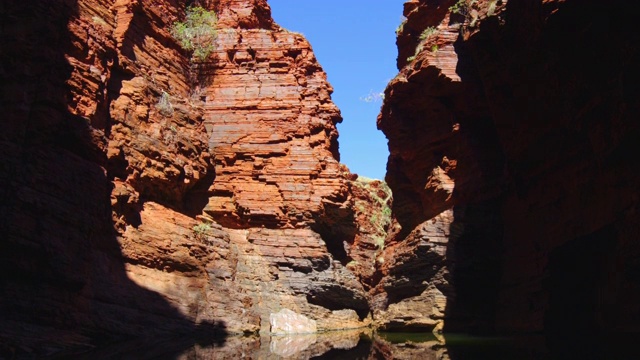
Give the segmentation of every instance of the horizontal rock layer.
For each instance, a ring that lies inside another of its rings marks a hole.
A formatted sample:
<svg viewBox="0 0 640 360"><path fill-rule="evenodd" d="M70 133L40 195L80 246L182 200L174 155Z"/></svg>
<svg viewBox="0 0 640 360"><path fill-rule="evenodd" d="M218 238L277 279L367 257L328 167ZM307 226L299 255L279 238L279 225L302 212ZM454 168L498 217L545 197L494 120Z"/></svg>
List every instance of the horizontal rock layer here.
<svg viewBox="0 0 640 360"><path fill-rule="evenodd" d="M326 75L319 66L308 43L301 35L284 31L227 29L219 32L215 51L209 62L199 69L208 75L209 82L201 95L205 98L205 123L210 134L209 146L215 154L216 180L209 190L209 202L203 211L228 227L266 226L271 228L310 226L326 211L324 207L345 202L348 190L341 165L337 161L337 132L335 126L341 119L338 109L330 100L332 89L326 81Z"/></svg>

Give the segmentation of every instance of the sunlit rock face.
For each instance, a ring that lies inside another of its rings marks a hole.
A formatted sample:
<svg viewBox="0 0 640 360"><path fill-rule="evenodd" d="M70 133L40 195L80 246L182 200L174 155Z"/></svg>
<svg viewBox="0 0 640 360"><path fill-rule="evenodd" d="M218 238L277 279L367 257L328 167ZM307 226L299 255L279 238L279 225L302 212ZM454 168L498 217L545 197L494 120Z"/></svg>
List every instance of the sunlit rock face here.
<svg viewBox="0 0 640 360"><path fill-rule="evenodd" d="M317 325L315 321L303 315L297 313L288 309L282 309L280 312L270 314L271 333L277 335L292 334L317 333Z"/></svg>
<svg viewBox="0 0 640 360"><path fill-rule="evenodd" d="M365 326L371 322L369 299L359 277L346 266L350 259L345 244L353 243L356 230L348 169L339 163L336 124L342 117L330 97L332 90L307 41L300 35L286 31L273 22L265 0L227 0L201 2L219 15L216 49L204 62L194 62L170 35L170 25L184 16L185 4L161 0L78 0L32 5L16 3L0 5L3 26L0 34L3 120L0 138L0 177L3 187L1 206L3 315L0 325L0 338L10 354L47 356L60 351L81 352L100 344L138 336L203 332L212 335L270 331L270 315L287 307L315 322L317 331Z"/></svg>
<svg viewBox="0 0 640 360"><path fill-rule="evenodd" d="M379 298L386 300L387 313L404 306L406 314L417 314L429 303L437 304L432 313L444 319L444 330L506 333L540 331L555 334L638 330L631 319L640 314L637 269L640 246L638 242L638 163L632 156L639 150L638 77L632 66L639 60L637 32L633 31L630 5L622 1L478 1L456 14L454 1L413 1L405 3L406 21L398 37L400 73L388 85L378 124L389 140L390 154L386 179L394 194L393 212L402 229L393 240L398 251L417 259L423 251L416 244L416 231L446 215L450 220L440 256L401 277L383 278ZM435 274L420 287L414 285L426 273ZM431 298L423 294L431 285L438 290ZM407 293L407 284L414 287L410 294L390 300L394 295ZM412 315L403 321L427 324ZM384 325L402 324L391 316ZM427 239L439 241L440 236L428 235Z"/></svg>
<svg viewBox="0 0 640 360"><path fill-rule="evenodd" d="M339 111L330 98L331 88L307 41L299 34L280 29L243 29L228 28L219 30L216 49L209 63L203 65L199 71L203 72L202 96L205 100L205 124L210 135L209 142L216 166L216 180L209 189L209 201L203 210L218 222L230 228L264 226L270 228L299 228L318 224L326 214L346 201L348 189L344 175L346 171L338 162L336 123L342 120Z"/></svg>
<svg viewBox="0 0 640 360"><path fill-rule="evenodd" d="M201 204L203 217L229 229L230 239L228 262L231 270L229 276L210 279L208 290L209 306L217 316L239 321L234 330L270 332L270 317L284 308L291 309L315 322L317 331L365 326L370 322L368 297L356 276L346 268L344 243L353 237L355 229L349 189L349 172L338 160L337 134L336 125L341 119L339 111L330 98L331 88L307 41L301 35L282 29L271 20L269 6L263 1L221 1L212 3L212 9L218 9L220 27L214 51L208 61L197 66L198 78L194 88L202 102L204 124L208 135L208 143L215 169L215 178L201 194L207 201ZM229 289L229 294L220 293L221 288ZM211 263L213 269L221 264Z"/></svg>

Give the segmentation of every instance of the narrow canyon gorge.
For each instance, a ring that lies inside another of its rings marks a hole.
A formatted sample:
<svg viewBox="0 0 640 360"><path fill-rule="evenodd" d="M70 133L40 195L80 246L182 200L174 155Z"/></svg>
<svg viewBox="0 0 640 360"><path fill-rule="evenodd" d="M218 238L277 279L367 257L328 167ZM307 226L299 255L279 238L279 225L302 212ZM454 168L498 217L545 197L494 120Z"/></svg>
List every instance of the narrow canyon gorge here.
<svg viewBox="0 0 640 360"><path fill-rule="evenodd" d="M577 355L566 343L581 338L583 353L619 359L615 350L598 348L605 338L625 341L640 330L640 165L634 154L640 153L639 37L630 3L620 0L408 0L404 5L404 20L397 32L399 74L389 82L376 124L388 139L389 155L385 182L352 174L340 160L337 125L343 118L331 98L333 90L306 37L275 24L267 0L61 0L0 3L0 105L4 118L0 126L0 359L77 356L108 348L102 355L123 356L113 345L128 343L128 351L144 347L146 339L180 338L178 348L209 347L223 352L197 355L233 359L252 352L265 359L269 350L283 358L309 358L349 347L362 358L465 358L444 347L443 335L461 333L482 336L535 335L541 337L545 353ZM193 4L217 13L215 46L206 59L196 59L175 40L170 29ZM365 349L359 340L377 332L436 333L435 340L404 348L384 339ZM293 333L319 334L302 340L303 352L290 352L292 345L260 342L260 337ZM243 342L236 335L255 336Z"/></svg>

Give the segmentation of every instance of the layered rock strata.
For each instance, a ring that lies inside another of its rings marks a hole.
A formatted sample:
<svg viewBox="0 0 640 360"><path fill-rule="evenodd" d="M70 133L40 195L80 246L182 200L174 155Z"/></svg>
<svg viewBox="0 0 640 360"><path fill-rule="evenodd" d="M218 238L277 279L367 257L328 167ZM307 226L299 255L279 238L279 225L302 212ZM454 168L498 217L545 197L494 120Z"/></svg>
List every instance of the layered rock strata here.
<svg viewBox="0 0 640 360"><path fill-rule="evenodd" d="M394 194L393 210L402 229L396 239L397 255L381 284L389 310L405 305L403 312L425 313L424 307L434 303L432 315L444 320L444 330L506 333L540 331L555 335L637 331L637 325L632 320L638 313L637 253L638 205L638 162L632 159L639 143L637 75L632 66L639 59L637 32L632 31L629 5L621 0L606 4L596 1L414 1L405 2L406 21L398 37L400 73L389 84L378 123L389 139L390 154L386 179ZM401 268L420 269L419 275L393 274ZM425 299L425 288L434 287L442 294ZM408 321L397 315L384 322L391 326ZM439 226L441 230L429 232L424 225ZM561 345L550 340L549 346Z"/></svg>
<svg viewBox="0 0 640 360"><path fill-rule="evenodd" d="M393 200L390 188L382 181L359 176L351 182L350 192L353 197L353 207L355 211L355 222L358 226L357 231L352 241L346 244L345 249L348 260L347 267L356 274L365 288L370 291L380 275L378 270L385 260L382 254L385 248L388 236L398 226L391 217L391 207Z"/></svg>
<svg viewBox="0 0 640 360"><path fill-rule="evenodd" d="M3 356L46 356L54 354L72 354L130 337L201 332L211 341L213 333L271 332L270 316L285 309L309 318L321 330L366 326L370 321L368 297L357 276L346 267L349 260L344 243L354 242L355 227L347 168L338 163L336 123L342 118L330 98L331 88L306 39L274 24L265 0L225 0L202 3L219 14L217 49L205 62L193 62L168 32L171 24L183 17L185 6L162 0L81 0L32 5L13 3L0 4L3 25L0 33L2 108L6 116L0 136L2 193L1 212L2 319L0 329Z"/></svg>
<svg viewBox="0 0 640 360"><path fill-rule="evenodd" d="M316 321L318 330L366 326L369 307L363 287L345 265L344 244L354 236L353 214L349 197L348 170L338 162L336 122L341 121L340 113L329 97L332 90L308 43L301 35L281 29L271 21L256 22L244 19L246 14L269 14L267 2L257 1L247 5L254 10L231 11L228 18L225 9L237 6L238 2L221 2L212 6L219 10L221 27L216 42L216 49L207 62L198 66L200 97L204 100L205 124L209 134L209 144L215 165L215 180L204 193L208 201L203 208L203 218L225 226L231 235L230 245L237 248L238 254L234 277L220 282L218 286L235 288L238 294L229 298L248 297L251 305L241 304L241 310L249 309L258 315L258 324L249 318L242 321L251 325L237 328L246 331L269 331L270 315L286 308ZM218 285L209 289L215 294Z"/></svg>
<svg viewBox="0 0 640 360"><path fill-rule="evenodd" d="M308 43L301 35L282 30L266 29L223 29L219 33L215 52L209 64L204 65L202 70L210 74L210 82L201 95L207 99L205 107L206 115L205 123L210 134L210 147L215 154L216 180L210 189L209 202L203 211L220 223L233 228L254 226L299 228L315 224L333 207L340 207L346 201L348 188L338 158L336 122L341 121L339 110L330 100L331 88Z"/></svg>

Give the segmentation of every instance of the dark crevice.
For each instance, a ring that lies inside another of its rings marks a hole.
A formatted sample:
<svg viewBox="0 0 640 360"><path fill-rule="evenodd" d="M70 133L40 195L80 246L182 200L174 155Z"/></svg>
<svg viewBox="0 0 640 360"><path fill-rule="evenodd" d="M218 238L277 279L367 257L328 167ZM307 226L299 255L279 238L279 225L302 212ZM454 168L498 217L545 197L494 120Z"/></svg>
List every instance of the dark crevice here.
<svg viewBox="0 0 640 360"><path fill-rule="evenodd" d="M325 212L319 216L315 223L311 225L312 229L319 234L325 243L328 251L332 255L333 259L339 261L342 265L346 265L351 259L348 255L345 248L345 244L354 242L357 229L354 217L353 209L342 207L340 203L335 204L327 202L325 204Z"/></svg>
<svg viewBox="0 0 640 360"><path fill-rule="evenodd" d="M209 189L215 180L216 175L214 166L210 166L207 170L206 175L195 184L193 188L189 189L184 196L183 205L184 213L192 217L202 214L203 211L208 202L209 196Z"/></svg>
<svg viewBox="0 0 640 360"><path fill-rule="evenodd" d="M355 292L351 289L337 285L322 285L324 286L315 287L308 289L307 300L309 303L321 306L330 310L334 310L353 309L358 315L361 321L370 313L370 308L367 299L363 296Z"/></svg>
<svg viewBox="0 0 640 360"><path fill-rule="evenodd" d="M456 297L448 297L445 316L445 332L466 332L487 335L495 332L494 321L503 262L502 256L503 222L501 215L501 200L490 200L485 202L454 206L454 221L450 227L463 229L450 239L447 252L448 265Z"/></svg>
<svg viewBox="0 0 640 360"><path fill-rule="evenodd" d="M295 62L300 55L302 54L302 50L298 49L290 49L285 51L285 56L291 57Z"/></svg>
<svg viewBox="0 0 640 360"><path fill-rule="evenodd" d="M548 270L548 277L543 284L549 295L549 305L545 315L544 327L548 345L551 351L556 354L575 355L575 349L571 349L572 353L564 353L565 345L574 341L579 341L584 344L583 355L593 354L591 348L600 342L596 340L601 334L609 304L603 303L606 298L608 276L607 271L610 265L606 263L611 257L617 241L615 228L609 225L591 234L573 240L553 250L549 257ZM584 341L589 338L593 341Z"/></svg>
<svg viewBox="0 0 640 360"><path fill-rule="evenodd" d="M344 240L339 236L326 235L322 236L322 230L319 230L320 234L324 241L330 254L332 255L333 259L339 261L342 265L346 265L351 259L348 256L345 249Z"/></svg>
<svg viewBox="0 0 640 360"><path fill-rule="evenodd" d="M237 52L237 50L235 49L230 49L226 51L228 52L227 53L228 61L234 63L235 55Z"/></svg>

